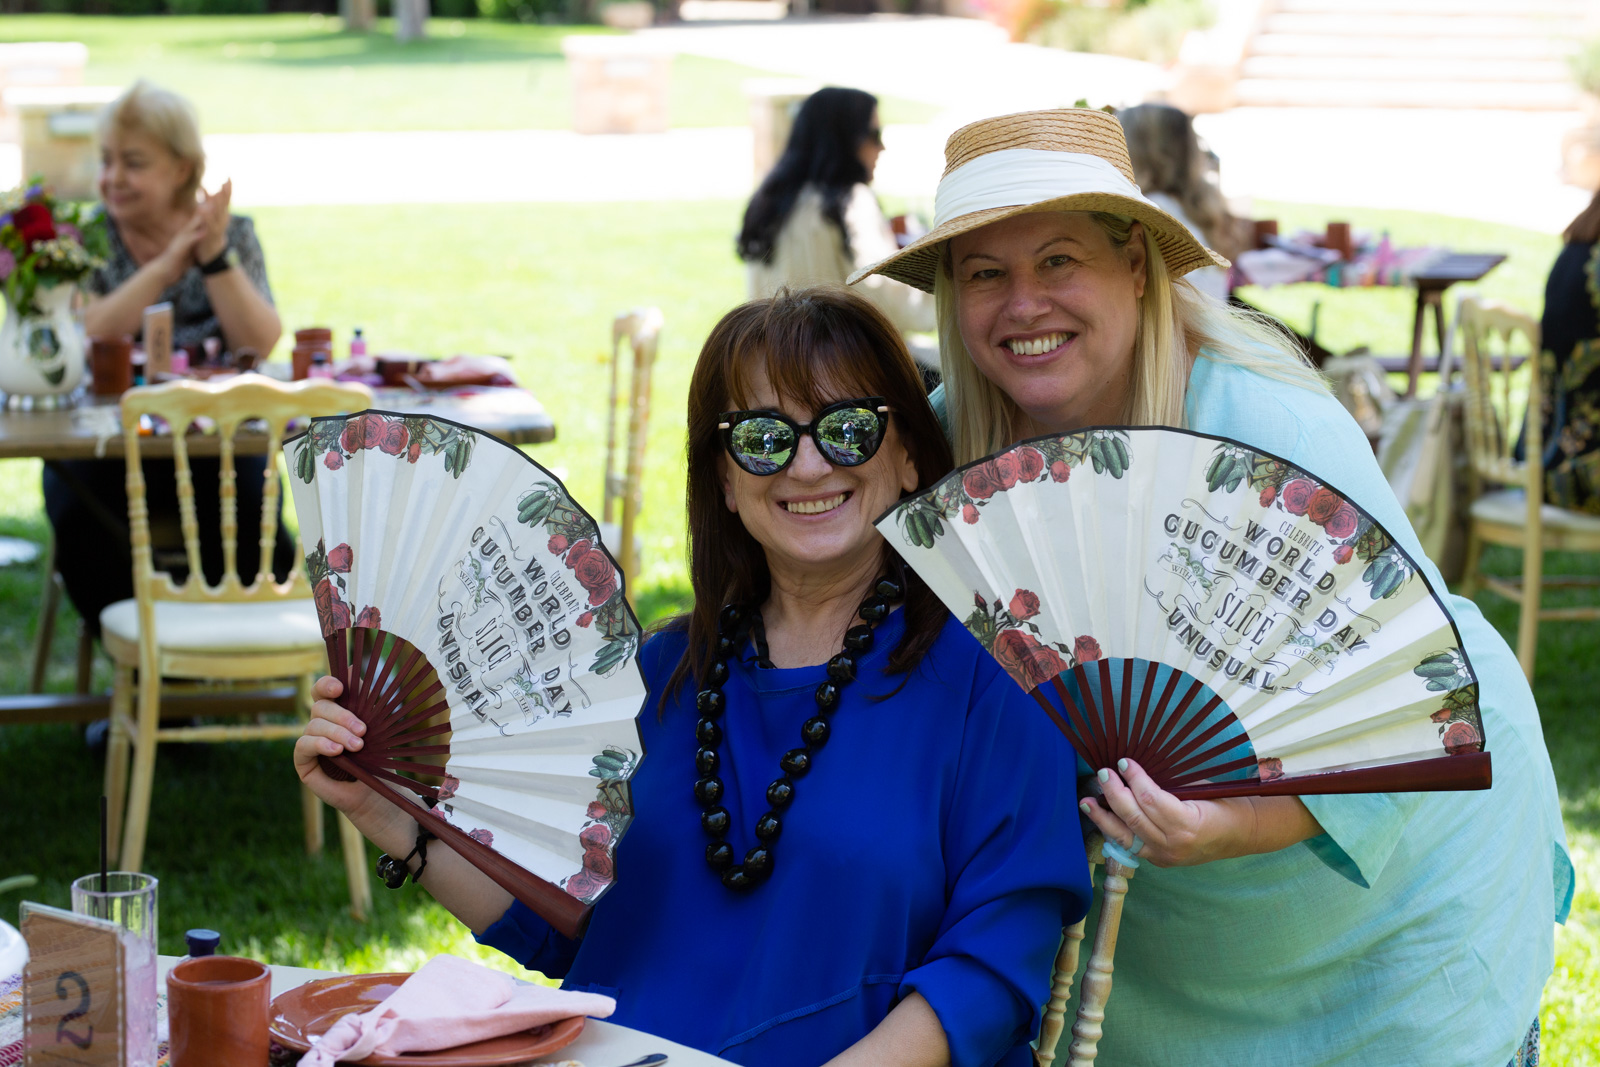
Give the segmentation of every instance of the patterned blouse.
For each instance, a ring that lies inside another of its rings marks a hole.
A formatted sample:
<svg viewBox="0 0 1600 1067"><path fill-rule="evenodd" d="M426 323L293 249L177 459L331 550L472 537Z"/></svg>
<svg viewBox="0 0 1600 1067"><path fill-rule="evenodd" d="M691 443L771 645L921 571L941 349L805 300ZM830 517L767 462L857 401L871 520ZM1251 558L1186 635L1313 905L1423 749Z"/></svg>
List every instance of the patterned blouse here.
<svg viewBox="0 0 1600 1067"><path fill-rule="evenodd" d="M1540 367L1541 401L1547 503L1600 515L1600 244L1568 243L1558 255L1547 283L1541 333L1543 353Z"/></svg>
<svg viewBox="0 0 1600 1067"><path fill-rule="evenodd" d="M221 325L208 298L204 277L197 266L190 266L176 283L163 291L161 300L171 302L174 308L174 345L199 353L206 338L217 337L228 347ZM249 217L234 215L229 218L227 233L229 246L239 254L239 265L269 304L273 302L262 251ZM91 290L100 297L108 294L131 278L140 268L126 247L115 224L108 218L110 248L106 264L95 272L91 281Z"/></svg>

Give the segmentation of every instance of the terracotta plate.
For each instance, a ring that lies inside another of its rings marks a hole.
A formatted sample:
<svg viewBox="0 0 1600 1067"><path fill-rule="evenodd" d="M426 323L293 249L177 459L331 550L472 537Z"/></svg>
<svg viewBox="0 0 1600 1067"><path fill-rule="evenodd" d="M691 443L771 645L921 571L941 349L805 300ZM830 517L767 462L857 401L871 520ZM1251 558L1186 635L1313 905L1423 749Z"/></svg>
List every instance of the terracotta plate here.
<svg viewBox="0 0 1600 1067"><path fill-rule="evenodd" d="M310 1038L324 1033L343 1016L371 1009L396 991L410 975L405 973L383 973L331 978L309 982L275 998L271 1006L270 1029L272 1038L283 1046L302 1052L311 1048ZM363 1067L489 1067L518 1064L560 1049L578 1039L586 1020L581 1015L520 1033L433 1052L415 1052L397 1056L374 1055L358 1062Z"/></svg>

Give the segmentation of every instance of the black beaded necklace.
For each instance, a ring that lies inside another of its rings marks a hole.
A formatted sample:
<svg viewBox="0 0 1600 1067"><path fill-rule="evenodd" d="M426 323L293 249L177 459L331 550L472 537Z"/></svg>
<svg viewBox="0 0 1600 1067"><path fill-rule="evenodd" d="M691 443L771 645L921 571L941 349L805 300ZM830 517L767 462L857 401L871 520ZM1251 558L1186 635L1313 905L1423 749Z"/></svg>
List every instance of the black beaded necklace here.
<svg viewBox="0 0 1600 1067"><path fill-rule="evenodd" d="M759 611L730 603L721 610L715 655L704 688L697 694L696 705L700 715L695 734L700 745L694 761L699 775L693 793L702 806L701 824L712 840L705 852L706 861L730 890L747 891L767 880L773 868L773 847L783 828L780 814L794 799L794 781L808 773L814 753L824 745L830 733L829 717L838 706L841 687L857 677L855 655L870 652L874 642L873 625L887 617L892 603L904 597L904 581L886 576L876 581L872 595L859 606L858 615L863 622L845 632L842 651L827 662L828 679L819 684L814 695L818 713L801 725L802 746L787 751L779 762L784 774L769 785L765 795L771 807L756 823L753 831L759 843L746 853L743 864L733 864L734 850L725 838L731 826L731 815L720 803L725 788L717 773L720 763L717 751L723 732L717 721L726 707L721 689L731 674L726 661L737 653L746 637L755 633L759 660L767 661L767 649Z"/></svg>

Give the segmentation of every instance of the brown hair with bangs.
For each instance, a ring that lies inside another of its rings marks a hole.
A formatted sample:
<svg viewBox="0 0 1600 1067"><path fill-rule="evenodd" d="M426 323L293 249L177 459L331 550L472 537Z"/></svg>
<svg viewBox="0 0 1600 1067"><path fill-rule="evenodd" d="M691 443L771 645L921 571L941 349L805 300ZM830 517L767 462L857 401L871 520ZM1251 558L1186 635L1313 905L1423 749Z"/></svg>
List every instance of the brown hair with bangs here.
<svg viewBox="0 0 1600 1067"><path fill-rule="evenodd" d="M761 605L770 594L770 577L763 548L725 503L720 474L724 445L719 425L721 413L749 406L752 374L764 370L774 392L786 402L817 410L836 400L856 396L882 396L887 401L900 443L907 449L917 473L919 492L953 469L952 451L924 394L921 379L898 332L876 308L851 291L833 286L781 292L734 308L715 326L702 348L688 391L687 480L686 495L694 608L665 625L689 631L685 652L661 695L661 706L691 676L698 685L712 665L720 611L725 604ZM906 583L905 634L890 656L889 673L910 672L930 649L948 618L945 607L913 571L903 567ZM884 542L885 561L899 566L898 555Z"/></svg>

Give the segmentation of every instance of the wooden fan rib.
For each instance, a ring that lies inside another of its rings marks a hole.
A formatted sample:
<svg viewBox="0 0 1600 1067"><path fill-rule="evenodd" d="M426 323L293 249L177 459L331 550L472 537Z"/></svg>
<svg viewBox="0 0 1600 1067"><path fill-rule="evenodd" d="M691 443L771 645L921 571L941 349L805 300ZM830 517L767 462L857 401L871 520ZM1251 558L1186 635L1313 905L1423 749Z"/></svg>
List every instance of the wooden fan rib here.
<svg viewBox="0 0 1600 1067"><path fill-rule="evenodd" d="M1478 752L1461 755L1449 755L1385 766L1280 778L1272 781L1247 780L1176 787L1168 791L1180 799L1216 799L1247 796L1300 796L1379 792L1440 791L1461 791L1486 789L1492 786L1492 761L1489 752Z"/></svg>
<svg viewBox="0 0 1600 1067"><path fill-rule="evenodd" d="M1212 766L1202 766L1187 767L1170 772L1166 783L1157 783L1170 792L1170 787L1191 784L1224 775L1237 770L1257 767L1259 761L1253 756L1248 756ZM1222 752L1234 746L1219 746Z"/></svg>
<svg viewBox="0 0 1600 1067"><path fill-rule="evenodd" d="M1104 753L1096 748L1094 737L1085 720L1082 706L1057 675L1051 682L1062 703L1063 708L1072 722L1078 733L1078 740L1074 745L1092 769L1105 766L1103 758Z"/></svg>
<svg viewBox="0 0 1600 1067"><path fill-rule="evenodd" d="M398 712L390 715L380 721L369 740L391 740L398 733L415 728L416 724L449 709L446 699L436 699L430 704L404 707ZM442 685L433 686L429 699L439 697L443 690Z"/></svg>
<svg viewBox="0 0 1600 1067"><path fill-rule="evenodd" d="M1167 667L1169 674L1160 699L1154 706L1157 710L1155 714L1150 716L1144 729L1135 740L1131 750L1134 759L1143 765L1144 755L1154 743L1171 711L1173 696L1182 677L1181 673L1175 669Z"/></svg>
<svg viewBox="0 0 1600 1067"><path fill-rule="evenodd" d="M388 769L398 772L407 771L415 774L438 775L442 773L444 767L443 763L437 765L406 760L391 756L384 756L382 765ZM447 745L444 750L448 752Z"/></svg>
<svg viewBox="0 0 1600 1067"><path fill-rule="evenodd" d="M1228 722L1228 718L1223 718L1208 731L1196 737L1187 736L1178 729L1182 724L1178 720L1185 718L1189 708L1204 686L1197 680L1186 694L1175 716L1169 722L1173 729L1171 733L1149 757L1150 767L1166 767L1175 759L1185 755L1196 746L1205 742ZM1203 721L1221 702L1220 696L1214 696L1195 715L1190 721Z"/></svg>
<svg viewBox="0 0 1600 1067"><path fill-rule="evenodd" d="M1091 770L1108 766L1109 753L1105 738L1099 727L1094 698L1090 688L1086 670L1081 665L1072 669L1078 686L1068 697L1081 714L1084 723L1085 737L1093 752Z"/></svg>
<svg viewBox="0 0 1600 1067"><path fill-rule="evenodd" d="M1071 729L1061 715L1046 697L1037 688L1030 691L1030 694L1047 714L1058 729L1077 751L1078 744L1074 737Z"/></svg>
<svg viewBox="0 0 1600 1067"><path fill-rule="evenodd" d="M1122 677L1118 692L1117 736L1120 746L1126 747L1130 735L1132 720L1131 703L1133 686L1132 682L1133 662L1132 658L1123 658L1122 663Z"/></svg>
<svg viewBox="0 0 1600 1067"><path fill-rule="evenodd" d="M450 722L429 722L412 730L395 736L389 739L387 743L388 747L395 748L414 744L453 731ZM442 702L439 707L446 707Z"/></svg>
<svg viewBox="0 0 1600 1067"><path fill-rule="evenodd" d="M559 932L570 939L580 937L592 909L558 887L525 870L475 840L440 816L407 800L383 781L343 756L332 758L344 769L400 807L420 825L431 831L444 843L547 921Z"/></svg>
<svg viewBox="0 0 1600 1067"><path fill-rule="evenodd" d="M437 800L438 792L437 788L415 780L380 766L369 767L371 773L380 778L392 782L421 797Z"/></svg>
<svg viewBox="0 0 1600 1067"><path fill-rule="evenodd" d="M379 682L372 701L382 717L392 715L402 707L410 684L409 676L421 654L420 650L408 644L404 662L393 668L394 657L385 662L384 676Z"/></svg>
<svg viewBox="0 0 1600 1067"><path fill-rule="evenodd" d="M1133 718L1129 731L1130 749L1137 750L1140 739L1148 728L1148 717L1158 664L1147 659L1145 677L1139 699L1134 709Z"/></svg>
<svg viewBox="0 0 1600 1067"><path fill-rule="evenodd" d="M374 687L378 680L377 666L380 661L384 643L380 631L363 629L359 632L371 634L371 647L367 654L367 663L361 675L363 689L362 700L367 713L364 717L369 719L376 716L377 708L372 696Z"/></svg>
<svg viewBox="0 0 1600 1067"><path fill-rule="evenodd" d="M1103 766L1112 766L1122 757L1124 744L1123 739L1117 734L1116 713L1116 698L1112 691L1112 675L1109 660L1103 658L1098 660L1097 673L1099 681L1099 697L1098 706L1102 727L1104 731L1107 762Z"/></svg>

